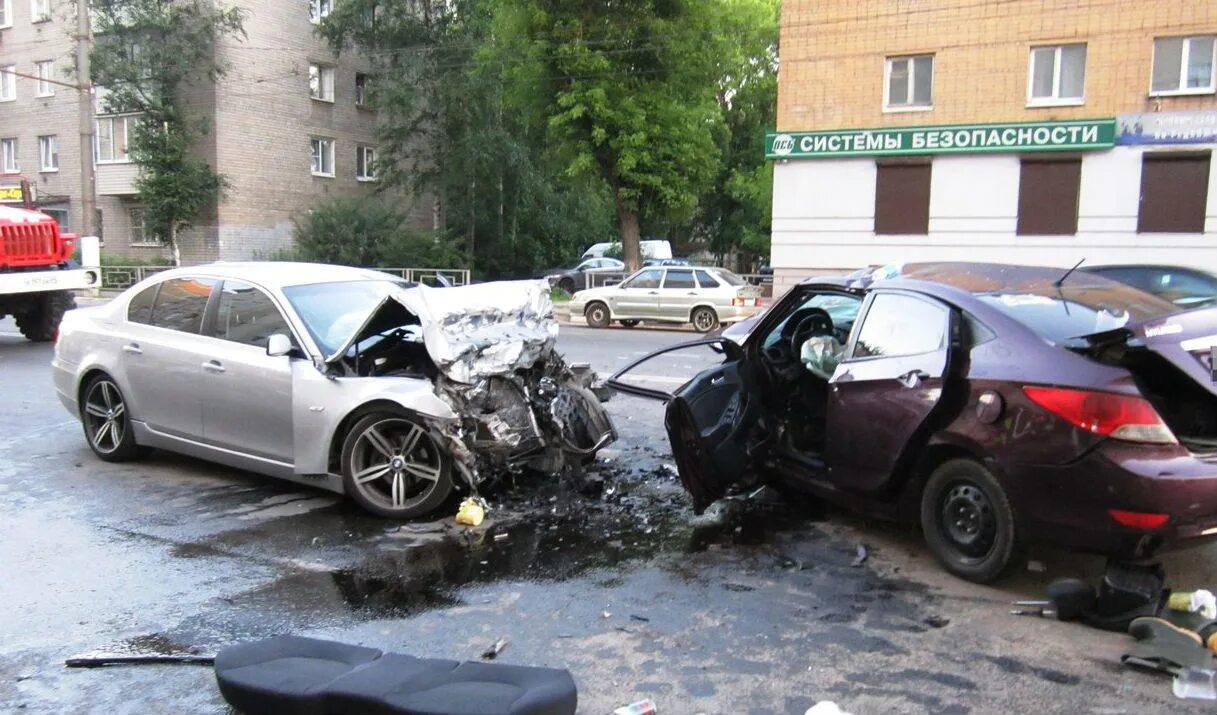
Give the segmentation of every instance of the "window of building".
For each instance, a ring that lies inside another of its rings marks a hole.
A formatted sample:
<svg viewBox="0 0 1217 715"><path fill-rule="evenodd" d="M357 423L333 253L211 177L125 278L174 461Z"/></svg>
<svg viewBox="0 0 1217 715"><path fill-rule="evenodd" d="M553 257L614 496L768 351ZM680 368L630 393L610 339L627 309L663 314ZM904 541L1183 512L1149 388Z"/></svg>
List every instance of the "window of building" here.
<svg viewBox="0 0 1217 715"><path fill-rule="evenodd" d="M1210 152L1197 153L1147 153L1143 155L1140 201L1137 229L1139 233L1169 232L1174 233L1202 233L1205 228L1206 202L1211 159Z"/></svg>
<svg viewBox="0 0 1217 715"><path fill-rule="evenodd" d="M923 235L928 233L931 169L931 163L885 162L877 164L874 233L884 235Z"/></svg>
<svg viewBox="0 0 1217 715"><path fill-rule="evenodd" d="M291 337L291 332L282 314L267 295L253 286L240 281L225 280L222 285L215 322L214 337L265 349L271 335L281 334Z"/></svg>
<svg viewBox="0 0 1217 715"><path fill-rule="evenodd" d="M51 81L53 78L53 61L49 60L41 61L35 63L35 74L37 78L36 87L36 96L41 97L53 96L55 94L54 87Z"/></svg>
<svg viewBox="0 0 1217 715"><path fill-rule="evenodd" d="M31 21L35 23L47 21L51 20L51 0L31 0Z"/></svg>
<svg viewBox="0 0 1217 715"><path fill-rule="evenodd" d="M12 27L12 13L11 0L0 0L0 28Z"/></svg>
<svg viewBox="0 0 1217 715"><path fill-rule="evenodd" d="M159 247L164 245L164 238L159 232L149 226L145 209L141 206L133 206L128 208L128 214L130 226L130 246Z"/></svg>
<svg viewBox="0 0 1217 715"><path fill-rule="evenodd" d="M310 64L309 69L309 78L310 96L314 99L329 102L334 102L334 68L329 66Z"/></svg>
<svg viewBox="0 0 1217 715"><path fill-rule="evenodd" d="M16 99L16 65L8 65L6 66L0 66L0 102L5 101L12 101Z"/></svg>
<svg viewBox="0 0 1217 715"><path fill-rule="evenodd" d="M1048 159L1031 158L1021 161L1017 226L1017 235L1075 235L1077 230L1078 207L1081 167L1081 158Z"/></svg>
<svg viewBox="0 0 1217 715"><path fill-rule="evenodd" d="M95 162L100 163L126 163L130 161L128 140L129 136L129 126L134 119L135 115L99 116L96 121L95 146Z"/></svg>
<svg viewBox="0 0 1217 715"><path fill-rule="evenodd" d="M933 65L934 55L923 55L910 57L888 58L886 66L886 86L885 109L892 110L905 110L928 109L932 107Z"/></svg>
<svg viewBox="0 0 1217 715"><path fill-rule="evenodd" d="M309 11L310 21L317 24L322 19L328 16L332 9L332 0L309 0Z"/></svg>
<svg viewBox="0 0 1217 715"><path fill-rule="evenodd" d="M1082 104L1084 97L1084 86L1087 48L1085 44L1064 45L1032 48L1030 56L1028 103L1034 105Z"/></svg>
<svg viewBox="0 0 1217 715"><path fill-rule="evenodd" d="M0 140L0 172L7 173L18 173L20 170L18 156L18 140L15 138L4 138Z"/></svg>
<svg viewBox="0 0 1217 715"><path fill-rule="evenodd" d="M356 73L355 78L355 104L359 107L367 107L371 106L370 95L370 79L369 75L361 73Z"/></svg>
<svg viewBox="0 0 1217 715"><path fill-rule="evenodd" d="M217 281L207 278L179 278L163 282L156 298L151 318L151 325L184 332L196 333L201 329L202 318L212 289Z"/></svg>
<svg viewBox="0 0 1217 715"><path fill-rule="evenodd" d="M311 143L311 173L316 176L334 177L334 140L323 138L312 138Z"/></svg>
<svg viewBox="0 0 1217 715"><path fill-rule="evenodd" d="M1214 75L1215 52L1217 54L1217 36L1157 38L1154 42L1151 94L1190 94L1211 93L1215 90Z"/></svg>
<svg viewBox="0 0 1217 715"><path fill-rule="evenodd" d="M373 181L377 180L376 156L376 151L375 147L363 145L357 146L356 163L356 178L361 181Z"/></svg>
<svg viewBox="0 0 1217 715"><path fill-rule="evenodd" d="M54 172L59 170L59 151L57 135L45 135L39 137L40 167L40 171L45 172Z"/></svg>

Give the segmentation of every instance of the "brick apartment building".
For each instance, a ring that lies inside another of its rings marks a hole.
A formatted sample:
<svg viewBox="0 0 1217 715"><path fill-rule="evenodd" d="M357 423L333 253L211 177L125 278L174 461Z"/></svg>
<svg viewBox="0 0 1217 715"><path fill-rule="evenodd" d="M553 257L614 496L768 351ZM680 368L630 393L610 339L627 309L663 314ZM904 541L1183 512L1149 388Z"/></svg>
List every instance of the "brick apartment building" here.
<svg viewBox="0 0 1217 715"><path fill-rule="evenodd" d="M228 70L218 82L190 88L186 100L195 115L212 127L196 149L230 184L214 213L181 238L184 263L244 259L290 245L293 219L325 199L369 193L375 186L375 111L368 100L368 79L358 59L346 54L338 58L314 32L316 18L330 9L330 0L242 0L236 3L247 11L244 39L223 38L216 46L217 61ZM0 186L22 176L35 185L40 206L74 231L80 226L80 199L78 107L82 94L74 89L4 72L75 83L74 58L75 3L64 0L0 0ZM106 254L144 258L167 255L166 249L144 229L135 189L136 168L129 160L126 142L128 116L97 116L95 133L95 179L100 231ZM431 227L430 206L420 206L414 214L420 227Z"/></svg>
<svg viewBox="0 0 1217 715"><path fill-rule="evenodd" d="M927 260L984 260L1067 266L1084 257L1088 263L1163 263L1195 266L1217 271L1217 180L1211 154L1217 146L1217 2L1092 0L1049 2L1038 0L860 0L849 2L784 0L782 9L777 130L766 138L766 155L775 161L772 260L779 287L811 274L869 265Z"/></svg>

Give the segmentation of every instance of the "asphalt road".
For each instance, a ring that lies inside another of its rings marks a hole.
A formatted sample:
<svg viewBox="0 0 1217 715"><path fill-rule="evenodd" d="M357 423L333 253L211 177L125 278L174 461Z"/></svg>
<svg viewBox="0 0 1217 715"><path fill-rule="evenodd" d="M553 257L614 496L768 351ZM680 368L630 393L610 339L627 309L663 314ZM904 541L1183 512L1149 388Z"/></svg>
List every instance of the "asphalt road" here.
<svg viewBox="0 0 1217 715"><path fill-rule="evenodd" d="M1128 637L1055 621L1006 616L1009 601L1036 596L1052 577L1098 571L1098 561L1048 552L1034 554L1047 570L1025 573L995 588L977 587L942 575L913 532L804 504L738 499L694 518L674 477L658 404L618 395L609 405L621 437L597 467L606 480L603 493L582 493L548 478L531 479L492 493L493 517L478 531L456 530L448 519L404 526L369 517L334 495L165 454L127 465L106 465L89 454L78 424L54 399L49 382L50 347L23 342L9 320L0 324L0 572L0 712L226 713L209 668L170 665L67 671L62 659L83 652L212 652L229 643L286 632L337 639L425 656L472 660L500 636L511 639L501 661L570 668L580 688L580 712L601 714L641 697L652 697L662 713L800 713L819 700L832 699L855 713L890 712L990 713L1023 712L1127 713L1212 710L1172 698L1169 679L1123 670L1117 659ZM664 331L564 327L558 344L568 357L607 373L657 347L695 336ZM1182 587L1216 586L1213 549L1171 558L1172 583ZM676 357L640 371L645 382L671 389L696 358ZM851 566L859 541L869 546L870 560Z"/></svg>

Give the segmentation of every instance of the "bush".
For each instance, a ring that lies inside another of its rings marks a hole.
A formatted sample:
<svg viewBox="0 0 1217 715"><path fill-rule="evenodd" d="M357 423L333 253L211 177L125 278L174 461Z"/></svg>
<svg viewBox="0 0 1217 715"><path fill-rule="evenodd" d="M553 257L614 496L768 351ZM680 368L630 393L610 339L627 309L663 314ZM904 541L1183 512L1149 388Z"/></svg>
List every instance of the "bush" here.
<svg viewBox="0 0 1217 715"><path fill-rule="evenodd" d="M452 239L443 233L423 232L406 228L406 217L378 196L333 200L314 209L306 216L295 222L295 249L291 253L294 259L357 266L439 268L460 268L465 266L465 258Z"/></svg>

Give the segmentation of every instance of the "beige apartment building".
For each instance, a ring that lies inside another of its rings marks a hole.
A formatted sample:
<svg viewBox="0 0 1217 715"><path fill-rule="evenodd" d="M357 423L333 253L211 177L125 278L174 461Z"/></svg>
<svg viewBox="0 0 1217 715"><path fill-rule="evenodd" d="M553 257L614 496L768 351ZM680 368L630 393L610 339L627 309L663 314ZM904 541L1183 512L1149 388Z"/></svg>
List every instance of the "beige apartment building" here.
<svg viewBox="0 0 1217 715"><path fill-rule="evenodd" d="M933 260L980 260L1068 266L1085 257L1088 263L1161 263L1190 265L1217 271L1217 184L1211 155L1217 146L1217 2L1166 0L1133 3L1122 0L858 0L851 2L783 1L777 129L766 138L767 157L775 161L772 261L777 283L787 285L806 275L874 264Z"/></svg>
<svg viewBox="0 0 1217 715"><path fill-rule="evenodd" d="M330 11L330 0L245 0L235 3L247 11L244 39L223 38L216 47L217 59L227 71L218 82L190 88L187 105L212 128L196 149L229 184L216 210L180 239L184 263L247 259L290 245L294 219L326 199L369 193L376 188L376 112L369 99L367 66L347 52L338 58L314 32L316 19ZM76 84L74 54L75 4L60 0L0 0L0 186L24 176L36 189L40 208L56 216L71 230L77 230L81 220L78 104L86 94L45 80ZM129 116L96 116L94 161L99 224L105 254L141 258L168 255L156 236L144 231L126 139ZM419 227L431 227L431 207L421 205L415 213Z"/></svg>

